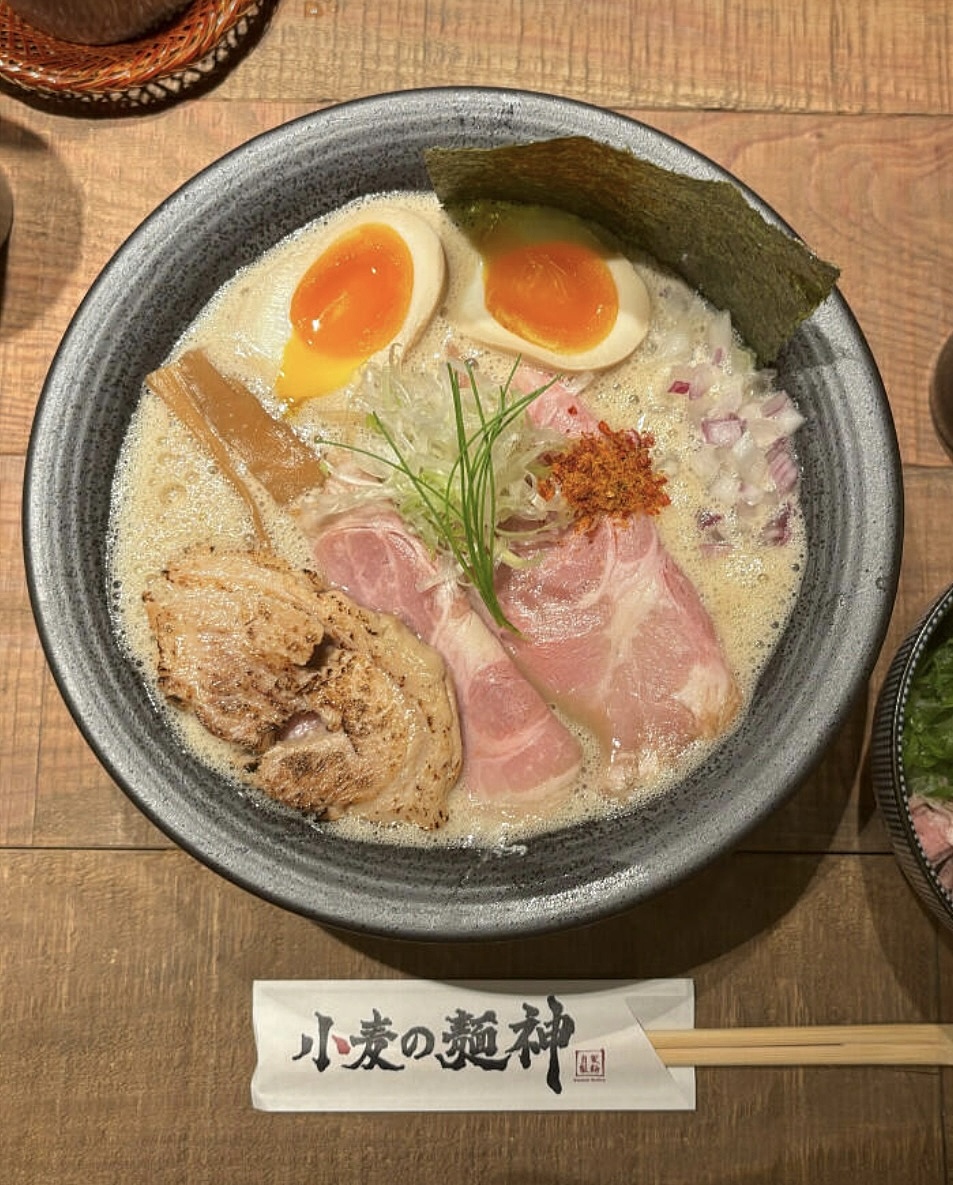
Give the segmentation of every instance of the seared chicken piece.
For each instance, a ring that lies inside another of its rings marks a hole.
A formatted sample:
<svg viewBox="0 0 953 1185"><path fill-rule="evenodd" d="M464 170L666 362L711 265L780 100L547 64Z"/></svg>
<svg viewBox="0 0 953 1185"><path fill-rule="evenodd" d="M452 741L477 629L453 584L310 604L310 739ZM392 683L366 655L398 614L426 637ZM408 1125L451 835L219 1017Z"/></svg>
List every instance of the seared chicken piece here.
<svg viewBox="0 0 953 1185"><path fill-rule="evenodd" d="M270 795L293 806L334 818L350 812L380 823L401 820L432 829L446 820L446 795L459 776L462 762L460 731L451 683L439 654L391 616L364 610L339 591L326 588L315 574L294 569L270 553L224 552L205 549L190 552L155 580L145 594L146 607L159 648L159 687L172 701L193 712L209 731L258 755L252 767L254 782Z"/></svg>
<svg viewBox="0 0 953 1185"><path fill-rule="evenodd" d="M158 686L171 701L193 712L209 733L258 753L270 745L318 678L313 660L324 638L324 627L315 609L319 588L308 574L295 572L271 553L249 553L196 549L168 567L149 587L143 597L159 650Z"/></svg>
<svg viewBox="0 0 953 1185"><path fill-rule="evenodd" d="M317 687L306 698L312 718L293 722L287 736L265 752L257 768L261 786L276 797L305 809L314 809L313 794L322 796L327 817L337 817L353 806L353 812L376 821L408 820L432 828L446 821L445 795L459 775L462 763L462 748L453 689L440 655L393 616L363 609L338 590L328 589L319 594L319 611L329 644ZM326 796L329 782L334 788L333 800Z"/></svg>

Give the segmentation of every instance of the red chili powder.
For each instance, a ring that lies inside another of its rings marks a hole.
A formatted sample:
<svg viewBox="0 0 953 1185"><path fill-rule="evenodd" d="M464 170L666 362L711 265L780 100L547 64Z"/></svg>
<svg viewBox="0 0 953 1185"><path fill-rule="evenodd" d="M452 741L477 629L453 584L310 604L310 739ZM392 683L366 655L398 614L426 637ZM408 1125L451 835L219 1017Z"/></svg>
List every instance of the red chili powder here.
<svg viewBox="0 0 953 1185"><path fill-rule="evenodd" d="M652 433L640 433L632 429L613 430L603 421L599 421L598 432L581 435L564 451L547 454L542 460L549 466L549 474L539 482L540 494L549 501L559 490L573 511L577 529L588 530L601 516L623 521L636 514L655 515L671 501L664 489L666 476L653 472L651 454L655 442Z"/></svg>

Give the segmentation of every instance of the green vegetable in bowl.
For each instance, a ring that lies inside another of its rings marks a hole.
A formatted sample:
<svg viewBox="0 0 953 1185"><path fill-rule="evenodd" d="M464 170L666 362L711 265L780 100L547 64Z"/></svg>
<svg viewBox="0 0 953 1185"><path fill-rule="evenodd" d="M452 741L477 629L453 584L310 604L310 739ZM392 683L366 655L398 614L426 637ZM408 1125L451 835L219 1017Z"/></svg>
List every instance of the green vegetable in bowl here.
<svg viewBox="0 0 953 1185"><path fill-rule="evenodd" d="M905 714L902 743L902 757L909 793L936 798L953 799L953 636L948 636L928 653L912 681Z"/></svg>

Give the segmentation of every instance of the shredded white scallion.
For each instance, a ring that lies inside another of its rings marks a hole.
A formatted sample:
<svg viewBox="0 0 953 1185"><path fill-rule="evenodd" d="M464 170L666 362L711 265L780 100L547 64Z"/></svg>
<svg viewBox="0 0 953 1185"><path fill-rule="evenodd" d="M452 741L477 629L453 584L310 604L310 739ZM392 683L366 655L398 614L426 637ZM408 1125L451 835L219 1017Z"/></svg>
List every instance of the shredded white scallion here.
<svg viewBox="0 0 953 1185"><path fill-rule="evenodd" d="M331 474L342 476L354 502L383 495L392 501L405 521L434 551L447 551L454 557L461 575L475 587L497 623L509 626L494 593L494 572L498 563L521 565L518 546L561 531L570 522L570 513L560 497L545 500L538 490L539 479L546 474L545 454L567 447L563 435L535 425L525 412L547 385L520 396L512 391L515 367L504 384L484 383L472 366L450 362L438 373L405 370L395 358L382 365L367 368L363 384L352 398L351 408L367 425L358 439L320 439Z"/></svg>

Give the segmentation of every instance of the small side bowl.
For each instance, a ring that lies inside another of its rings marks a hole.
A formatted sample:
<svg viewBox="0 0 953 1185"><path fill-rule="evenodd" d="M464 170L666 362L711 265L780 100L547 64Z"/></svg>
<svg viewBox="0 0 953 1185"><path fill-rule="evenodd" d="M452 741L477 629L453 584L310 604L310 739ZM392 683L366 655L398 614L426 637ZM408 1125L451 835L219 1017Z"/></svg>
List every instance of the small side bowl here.
<svg viewBox="0 0 953 1185"><path fill-rule="evenodd" d="M918 836L909 805L909 793L902 758L902 742L906 711L912 682L953 612L953 584L934 600L934 602L900 647L892 661L877 701L873 722L871 744L871 766L874 791L897 860L908 881L929 910L945 926L953 930L953 897L941 883L934 865L927 857Z"/></svg>

